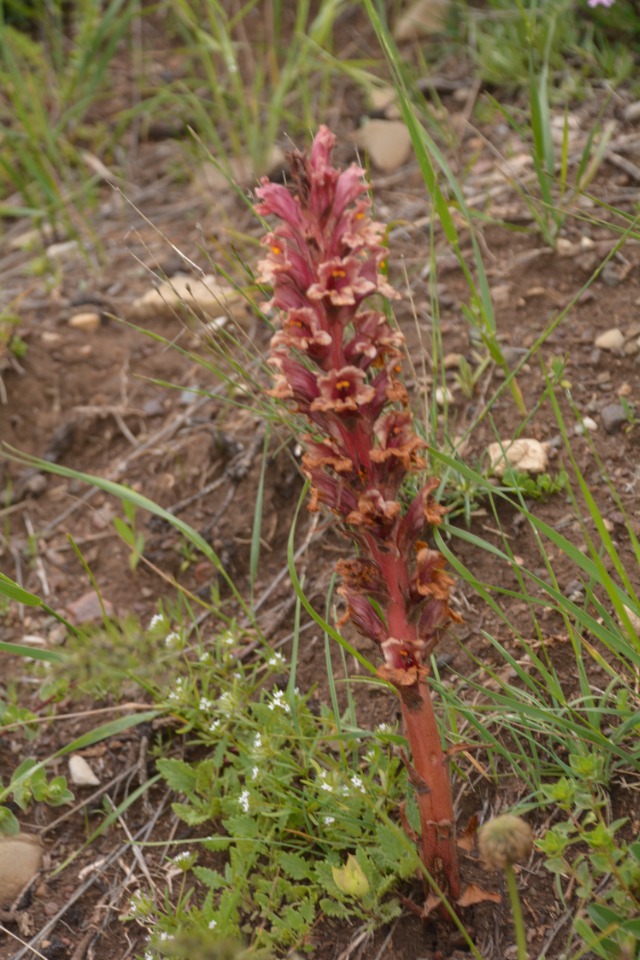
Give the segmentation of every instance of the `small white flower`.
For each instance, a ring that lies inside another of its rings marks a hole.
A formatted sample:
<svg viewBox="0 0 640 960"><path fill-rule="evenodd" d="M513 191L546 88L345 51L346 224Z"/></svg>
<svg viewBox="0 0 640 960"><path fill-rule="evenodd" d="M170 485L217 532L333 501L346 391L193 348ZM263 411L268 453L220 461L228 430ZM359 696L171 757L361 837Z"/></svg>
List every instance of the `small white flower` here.
<svg viewBox="0 0 640 960"><path fill-rule="evenodd" d="M285 693L280 690L275 690L272 695L272 700L268 705L270 710L274 711L277 707L290 714L290 707L285 698Z"/></svg>
<svg viewBox="0 0 640 960"><path fill-rule="evenodd" d="M212 709L214 705L214 701L205 697L201 697L199 703L199 708L202 712L206 712Z"/></svg>
<svg viewBox="0 0 640 960"><path fill-rule="evenodd" d="M154 960L152 953L149 951L145 951L144 958L144 960Z"/></svg>
<svg viewBox="0 0 640 960"><path fill-rule="evenodd" d="M209 732L214 733L218 731L221 725L221 720L218 718L212 721L209 725Z"/></svg>
<svg viewBox="0 0 640 960"><path fill-rule="evenodd" d="M218 708L221 713L232 713L236 706L236 701L232 691L224 691L218 699L217 704Z"/></svg>
<svg viewBox="0 0 640 960"><path fill-rule="evenodd" d="M258 766L254 766L252 770L251 779L253 780L257 779L259 772L259 768Z"/></svg>
<svg viewBox="0 0 640 960"><path fill-rule="evenodd" d="M159 936L160 941L171 941L175 939L174 936L166 932L167 931L162 931Z"/></svg>
<svg viewBox="0 0 640 960"><path fill-rule="evenodd" d="M188 851L185 850L179 853L175 856L173 860L174 864L179 865L189 860L191 855Z"/></svg>
<svg viewBox="0 0 640 960"><path fill-rule="evenodd" d="M148 626L148 630L152 630L157 626L164 623L165 618L163 614L157 612L151 619Z"/></svg>
<svg viewBox="0 0 640 960"><path fill-rule="evenodd" d="M336 819L332 816L325 816L324 819L324 824L326 825L330 825L334 823Z"/></svg>
<svg viewBox="0 0 640 960"><path fill-rule="evenodd" d="M363 782L360 776L355 775L351 777L351 782L354 787L364 793L366 792L364 787Z"/></svg>
<svg viewBox="0 0 640 960"><path fill-rule="evenodd" d="M393 731L389 723L381 723L376 728L377 732L384 734L389 734Z"/></svg>
<svg viewBox="0 0 640 960"><path fill-rule="evenodd" d="M241 794L238 800L239 804L244 811L248 813L250 804L249 801L249 791L245 789Z"/></svg>
<svg viewBox="0 0 640 960"><path fill-rule="evenodd" d="M166 647L170 647L169 648L177 646L181 641L180 635L176 632L172 630L166 637L164 641Z"/></svg>
<svg viewBox="0 0 640 960"><path fill-rule="evenodd" d="M208 928L211 930L215 929L217 926L217 921L213 918L208 924Z"/></svg>
<svg viewBox="0 0 640 960"><path fill-rule="evenodd" d="M327 774L325 770L319 770L319 777L321 789L322 789L328 792L333 792L334 786L327 781Z"/></svg>
<svg viewBox="0 0 640 960"><path fill-rule="evenodd" d="M212 658L210 652L206 651L200 655L199 660L202 663L207 663L211 662Z"/></svg>
<svg viewBox="0 0 640 960"><path fill-rule="evenodd" d="M267 662L269 666L276 668L281 668L286 665L286 661L284 657L280 652L275 652L270 658Z"/></svg>
<svg viewBox="0 0 640 960"><path fill-rule="evenodd" d="M232 631L228 630L223 632L220 636L220 641L228 646L232 646L235 642L235 636Z"/></svg>

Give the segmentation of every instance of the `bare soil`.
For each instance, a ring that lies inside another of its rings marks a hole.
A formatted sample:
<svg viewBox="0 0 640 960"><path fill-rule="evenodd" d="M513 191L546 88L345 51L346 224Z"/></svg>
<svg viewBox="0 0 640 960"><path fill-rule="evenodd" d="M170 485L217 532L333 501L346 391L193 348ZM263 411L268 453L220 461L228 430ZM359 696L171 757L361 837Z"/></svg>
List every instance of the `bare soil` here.
<svg viewBox="0 0 640 960"><path fill-rule="evenodd" d="M5 357L0 438L20 451L125 483L181 516L212 543L241 592L248 584L249 548L259 476L263 425L257 416L227 405L224 386L209 369L130 325L133 301L149 289L155 276L174 276L188 257L206 272L232 234L259 237L259 226L239 197L221 187L202 189L202 177L176 179L174 171L187 162L180 143L172 140L138 141L121 191L104 184L91 226L96 238L87 255L79 246L48 257L55 267L34 276L34 252L10 248L27 224L7 225L0 271L3 304L18 303L28 353L17 364ZM639 245L629 239L584 294L577 295L619 238L610 226L614 214L583 198L575 206L589 219L568 218L559 250L544 246L515 181L531 174L525 147L498 117L478 130L465 121L474 84L460 65L455 92L443 101L458 137L448 159L463 181L469 203L488 216L478 235L494 295L501 344L516 363L562 308L576 300L533 362L522 367L517 379L531 418L524 434L551 443L551 472L563 465L558 426L548 403L537 406L544 389L543 365L564 357L572 402L595 426L573 436L573 450L634 584L640 582L620 512L609 491L610 481L640 533L639 431L627 422L605 430L602 409L623 397L638 404L640 314ZM111 525L121 506L97 490L5 460L0 466L0 488L6 491L0 538L0 569L78 622L99 612L77 604L92 591L68 536L81 550L113 615L134 614L146 623L175 580L194 594L207 595L217 576L205 563L185 555L183 542L171 525L140 514L145 557L132 574L127 550ZM118 920L128 902L136 862L122 826L109 830L58 875L52 872L87 839L82 815L55 822L60 812L35 806L25 826L45 839L46 857L42 876L0 933L0 960L38 955L53 960L122 960L144 950L144 932ZM390 269L405 297L396 314L407 337L417 385L423 362L430 374L429 205L417 166L412 160L390 175L371 171L377 216L391 223ZM350 956L382 959L466 958L464 944L409 915L392 928L359 945L356 930L322 922L314 938L312 956L324 960ZM266 481L262 559L255 596L260 596L286 568L286 541L301 483L292 446L275 437ZM559 956L567 918L536 858L519 876L533 955ZM435 227L438 293L444 354L461 354L477 366L463 307L469 291L440 230ZM45 726L37 741L6 735L0 744L4 780L25 755L45 757L110 713L113 700L101 702L56 706L67 718ZM490 632L518 655L505 627L477 598L458 588L456 601L465 623L441 648L456 669L464 667L465 649L492 660L480 631ZM126 772L109 793L116 804L147 774L144 728L89 750L104 783ZM470 909L465 920L486 960L514 957L508 910L485 906ZM464 444L464 460L479 465L494 437L511 438L522 419L506 389ZM460 436L504 379L492 364L467 398L450 370L449 432ZM322 520L299 561L320 604L342 544ZM159 788L126 811L126 828L133 837L167 838L176 830L164 791ZM461 822L505 809L520 797L521 785L508 779L499 793L480 776L473 787L458 785ZM590 190L602 201L632 215L637 198L636 177L606 157ZM43 613L11 606L0 625L1 640L60 642L59 627ZM176 311L158 311L141 325L187 352L207 355L201 328ZM260 612L274 641L290 632L291 590L284 575ZM564 494L531 506L550 524L580 543L584 535ZM604 108L627 159L640 164L640 133L623 120L623 91ZM505 507L501 519L525 568L543 567L534 538ZM21 702L43 717L49 708L24 681L24 661L4 657L3 684L22 683ZM357 97L345 88L341 103L355 106L328 120L341 136L340 157L350 159L349 137L358 124ZM323 693L324 657L319 643L305 650L298 681ZM379 723L396 715L393 701L377 692L361 694L361 723ZM485 552L481 575L488 585L515 587L514 574ZM575 158L602 104L575 106ZM560 622L548 615L546 643L561 673L566 639ZM580 589L573 566L557 554L552 560L561 588L569 593ZM526 605L503 595L499 603L526 635L531 629ZM74 313L97 308L102 318L96 330L77 329L68 323ZM614 326L622 331L625 346L615 351L596 348L596 337ZM498 544L494 518L479 510L470 529ZM266 349L270 333L249 315L244 327L257 351ZM618 806L637 823L640 813L621 787ZM161 849L147 857L156 878L164 878ZM464 563L474 566L473 550L458 541L454 548ZM302 544L311 520L304 516L298 538ZM571 429L575 419L567 400L563 406ZM21 947L19 941L32 941L40 953Z"/></svg>

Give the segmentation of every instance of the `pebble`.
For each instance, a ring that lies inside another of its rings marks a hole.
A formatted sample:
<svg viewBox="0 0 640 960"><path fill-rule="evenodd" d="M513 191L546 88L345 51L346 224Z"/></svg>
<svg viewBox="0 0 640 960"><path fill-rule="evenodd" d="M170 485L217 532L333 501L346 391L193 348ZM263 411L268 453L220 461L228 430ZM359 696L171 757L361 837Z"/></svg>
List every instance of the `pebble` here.
<svg viewBox="0 0 640 960"><path fill-rule="evenodd" d="M459 369L460 361L464 359L463 354L452 352L445 355L442 362L445 370Z"/></svg>
<svg viewBox="0 0 640 960"><path fill-rule="evenodd" d="M10 907L15 899L33 878L40 868L43 854L43 848L38 836L20 833L15 836L0 836L0 906Z"/></svg>
<svg viewBox="0 0 640 960"><path fill-rule="evenodd" d="M37 473L29 478L25 483L24 488L24 493L36 497L41 495L47 487L47 479L45 475L41 473Z"/></svg>
<svg viewBox="0 0 640 960"><path fill-rule="evenodd" d="M616 403L610 403L603 407L601 411L601 418L605 431L610 434L615 433L628 419L627 414L623 405Z"/></svg>
<svg viewBox="0 0 640 960"><path fill-rule="evenodd" d="M627 341L624 346L624 354L627 356L634 356L640 352L640 338L636 339L632 339Z"/></svg>
<svg viewBox="0 0 640 960"><path fill-rule="evenodd" d="M95 312L82 312L73 315L68 321L68 325L73 328L87 332L95 332L99 329L101 322L100 314Z"/></svg>
<svg viewBox="0 0 640 960"><path fill-rule="evenodd" d="M636 101L629 104L624 110L624 119L628 122L632 123L640 120L640 101Z"/></svg>
<svg viewBox="0 0 640 960"><path fill-rule="evenodd" d="M611 328L596 337L595 342L595 347L617 353L621 352L624 346L625 339L621 329L617 328Z"/></svg>
<svg viewBox="0 0 640 960"><path fill-rule="evenodd" d="M584 416L581 422L574 424L573 433L577 436L585 435L588 432L594 432L598 429L597 424L590 416Z"/></svg>
<svg viewBox="0 0 640 960"><path fill-rule="evenodd" d="M450 405L453 401L453 395L451 391L447 388L438 387L435 391L435 395L436 403L440 406Z"/></svg>
<svg viewBox="0 0 640 960"><path fill-rule="evenodd" d="M73 754L69 759L69 769L70 777L73 783L79 786L98 786L100 781L87 761L81 756L77 754Z"/></svg>
<svg viewBox="0 0 640 960"><path fill-rule="evenodd" d="M493 443L488 446L487 451L493 471L497 477L502 478L508 465L518 470L532 474L541 474L547 469L548 461L548 445L531 438L520 438L510 443Z"/></svg>

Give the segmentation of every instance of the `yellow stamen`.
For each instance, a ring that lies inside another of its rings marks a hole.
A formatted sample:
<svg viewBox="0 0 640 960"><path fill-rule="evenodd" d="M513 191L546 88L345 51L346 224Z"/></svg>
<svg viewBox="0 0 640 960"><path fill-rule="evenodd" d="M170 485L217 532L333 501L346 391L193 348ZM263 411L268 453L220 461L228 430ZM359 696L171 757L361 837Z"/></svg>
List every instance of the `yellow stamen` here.
<svg viewBox="0 0 640 960"><path fill-rule="evenodd" d="M346 277L346 273L345 271L340 269L337 269L332 272L332 276L335 278L341 278Z"/></svg>
<svg viewBox="0 0 640 960"><path fill-rule="evenodd" d="M343 390L348 389L351 385L350 381L348 380L342 380L336 383L336 388L339 390Z"/></svg>
<svg viewBox="0 0 640 960"><path fill-rule="evenodd" d="M281 248L276 245L272 245L270 249L271 249L271 251L274 255L278 255L282 252Z"/></svg>

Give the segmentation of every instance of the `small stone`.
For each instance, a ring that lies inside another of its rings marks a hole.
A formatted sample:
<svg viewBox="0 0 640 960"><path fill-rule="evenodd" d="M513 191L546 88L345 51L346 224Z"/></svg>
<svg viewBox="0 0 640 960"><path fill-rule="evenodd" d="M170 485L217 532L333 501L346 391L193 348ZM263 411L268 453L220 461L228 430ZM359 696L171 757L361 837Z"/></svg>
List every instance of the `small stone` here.
<svg viewBox="0 0 640 960"><path fill-rule="evenodd" d="M597 348L606 350L617 353L621 352L624 346L625 339L621 329L617 328L611 328L596 337L595 344Z"/></svg>
<svg viewBox="0 0 640 960"><path fill-rule="evenodd" d="M173 316L177 307L181 307L195 312L200 316L205 315L217 317L223 312L231 309L235 319L246 312L246 308L238 293L230 286L221 285L213 274L198 278L177 274L171 280L161 283L157 289L152 289L132 303L132 311L135 317L140 320L153 319L160 316Z"/></svg>
<svg viewBox="0 0 640 960"><path fill-rule="evenodd" d="M632 123L640 120L640 101L635 101L635 102L628 104L623 113L625 121Z"/></svg>
<svg viewBox="0 0 640 960"><path fill-rule="evenodd" d="M161 400L157 398L150 398L143 403L143 412L145 416L150 417L162 416L164 414L165 410L164 406Z"/></svg>
<svg viewBox="0 0 640 960"><path fill-rule="evenodd" d="M436 403L442 407L451 404L453 401L453 395L451 391L447 388L438 387L435 391L435 395Z"/></svg>
<svg viewBox="0 0 640 960"><path fill-rule="evenodd" d="M46 256L53 260L60 260L65 258L78 250L78 241L74 240L69 240L67 241L57 242L50 245L46 249Z"/></svg>
<svg viewBox="0 0 640 960"><path fill-rule="evenodd" d="M103 618L103 610L98 597L95 591L90 590L74 601L68 604L66 608L67 618L75 625L97 621ZM103 597L102 602L106 616L112 616L114 611L113 605Z"/></svg>
<svg viewBox="0 0 640 960"><path fill-rule="evenodd" d="M40 869L43 853L43 847L38 837L28 834L20 833L15 836L0 836L0 906L10 908L15 899L31 881Z"/></svg>
<svg viewBox="0 0 640 960"><path fill-rule="evenodd" d="M622 282L623 276L618 268L615 264L608 262L603 268L601 274L601 278L606 285L612 287L618 286Z"/></svg>
<svg viewBox="0 0 640 960"><path fill-rule="evenodd" d="M562 257L574 256L577 252L579 248L577 244L567 238L559 237L556 241L556 252Z"/></svg>
<svg viewBox="0 0 640 960"><path fill-rule="evenodd" d="M69 320L67 324L71 327L86 332L94 332L99 329L101 322L100 314L93 312L84 312L73 315Z"/></svg>
<svg viewBox="0 0 640 960"><path fill-rule="evenodd" d="M604 428L607 433L612 434L619 430L622 425L629 420L625 408L622 404L614 403L610 403L601 409L601 417Z"/></svg>
<svg viewBox="0 0 640 960"><path fill-rule="evenodd" d="M42 331L40 338L41 343L48 348L52 349L59 346L63 343L63 338L60 333L53 331Z"/></svg>
<svg viewBox="0 0 640 960"><path fill-rule="evenodd" d="M464 358L462 354L453 352L445 354L442 363L445 370L459 369L460 363Z"/></svg>
<svg viewBox="0 0 640 960"><path fill-rule="evenodd" d="M73 754L69 759L69 769L70 777L73 783L79 786L97 786L101 783L87 761L81 756L77 754Z"/></svg>
<svg viewBox="0 0 640 960"><path fill-rule="evenodd" d="M41 473L36 473L25 482L24 489L25 494L37 497L41 495L47 487L47 479L45 475Z"/></svg>
<svg viewBox="0 0 640 960"><path fill-rule="evenodd" d="M514 441L501 444L497 442L490 444L487 450L492 470L498 478L502 477L508 467L532 474L539 474L546 471L548 463L548 445L531 438L521 438Z"/></svg>
<svg viewBox="0 0 640 960"><path fill-rule="evenodd" d="M577 436L584 435L588 432L595 432L599 428L596 422L591 416L584 416L580 422L575 424L574 429L574 434Z"/></svg>
<svg viewBox="0 0 640 960"><path fill-rule="evenodd" d="M406 163L411 154L411 136L404 122L400 120L389 120L371 119L362 128L354 132L352 139L355 144L368 152L372 162L381 171L389 173Z"/></svg>
<svg viewBox="0 0 640 960"><path fill-rule="evenodd" d="M623 351L626 356L634 356L640 352L640 338L636 339L632 339L627 341L624 346L624 351Z"/></svg>

